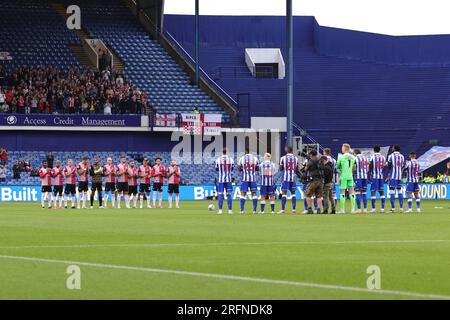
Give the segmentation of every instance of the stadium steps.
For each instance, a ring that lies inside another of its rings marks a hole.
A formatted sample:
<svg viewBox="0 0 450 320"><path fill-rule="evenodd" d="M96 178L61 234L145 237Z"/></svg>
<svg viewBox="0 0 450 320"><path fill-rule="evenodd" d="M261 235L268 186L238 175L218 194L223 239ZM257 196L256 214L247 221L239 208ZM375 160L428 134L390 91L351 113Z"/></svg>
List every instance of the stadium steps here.
<svg viewBox="0 0 450 320"><path fill-rule="evenodd" d="M114 66L121 74L125 69L126 65L122 58L118 55L116 51L102 39L108 49L113 55ZM78 46L77 48L70 46L70 48L74 53L80 60L84 66L94 67L93 66L86 54L78 49L84 50L82 46ZM75 33L82 43L87 39L91 39L96 37L93 36L81 26L81 30L71 30ZM65 19L67 18L66 5L59 3L54 2L52 5L55 10L60 15ZM85 62L84 57L86 57L89 63L85 64ZM80 59L83 58L83 60Z"/></svg>
<svg viewBox="0 0 450 320"><path fill-rule="evenodd" d="M69 45L69 47L73 54L78 58L82 65L86 68L90 68L94 67L87 55L84 49L81 45Z"/></svg>

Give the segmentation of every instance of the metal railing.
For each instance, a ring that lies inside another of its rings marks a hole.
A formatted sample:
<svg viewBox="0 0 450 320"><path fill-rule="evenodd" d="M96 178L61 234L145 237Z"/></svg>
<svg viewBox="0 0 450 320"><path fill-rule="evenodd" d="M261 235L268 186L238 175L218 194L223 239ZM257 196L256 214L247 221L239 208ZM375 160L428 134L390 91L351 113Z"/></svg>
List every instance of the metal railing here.
<svg viewBox="0 0 450 320"><path fill-rule="evenodd" d="M293 128L299 132L300 136L301 136L307 139L313 144L317 144L319 147L320 151L323 151L324 147L310 135L309 135L307 131L294 122L292 122L292 124Z"/></svg>
<svg viewBox="0 0 450 320"><path fill-rule="evenodd" d="M213 88L220 93L223 98L229 103L234 110L236 114L238 113L237 104L236 100L231 97L226 91L211 78L207 72L206 72L200 67L201 78ZM189 65L195 70L195 61L192 57L184 48L168 31L164 31L164 34L168 39L180 56L182 56Z"/></svg>

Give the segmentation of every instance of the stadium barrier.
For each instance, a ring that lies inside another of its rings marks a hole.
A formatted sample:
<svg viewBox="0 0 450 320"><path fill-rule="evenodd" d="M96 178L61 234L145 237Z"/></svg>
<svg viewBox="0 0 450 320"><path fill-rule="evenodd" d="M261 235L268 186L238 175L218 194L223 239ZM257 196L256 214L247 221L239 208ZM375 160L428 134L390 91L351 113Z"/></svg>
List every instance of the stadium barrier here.
<svg viewBox="0 0 450 320"><path fill-rule="evenodd" d="M0 202L31 202L40 201L41 197L41 186L0 186ZM180 186L180 198L182 201L205 200L215 195L215 185L200 185L198 186ZM423 200L450 200L450 184L422 184L420 193ZM240 188L237 185L233 190L233 199L235 200L239 199ZM296 195L298 199L303 199L302 185L297 186L297 193ZM164 200L167 200L167 185L164 188ZM280 186L277 186L277 195L280 195ZM388 186L385 184L385 191L387 195L387 190ZM403 189L405 196L407 190ZM368 194L370 194L370 185L369 187Z"/></svg>

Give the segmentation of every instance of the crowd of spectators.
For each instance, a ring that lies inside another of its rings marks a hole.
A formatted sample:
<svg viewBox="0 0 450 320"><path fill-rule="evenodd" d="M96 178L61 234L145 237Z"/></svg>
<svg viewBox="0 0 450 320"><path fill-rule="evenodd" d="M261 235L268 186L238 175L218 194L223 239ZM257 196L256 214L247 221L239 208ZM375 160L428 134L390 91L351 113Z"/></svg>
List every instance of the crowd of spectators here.
<svg viewBox="0 0 450 320"><path fill-rule="evenodd" d="M0 87L0 113L39 114L132 114L145 114L149 107L148 96L129 83L115 68L104 67L103 71L88 69L81 70L74 66L65 72L49 65L49 67L28 67L16 69L11 75L6 78L6 87Z"/></svg>

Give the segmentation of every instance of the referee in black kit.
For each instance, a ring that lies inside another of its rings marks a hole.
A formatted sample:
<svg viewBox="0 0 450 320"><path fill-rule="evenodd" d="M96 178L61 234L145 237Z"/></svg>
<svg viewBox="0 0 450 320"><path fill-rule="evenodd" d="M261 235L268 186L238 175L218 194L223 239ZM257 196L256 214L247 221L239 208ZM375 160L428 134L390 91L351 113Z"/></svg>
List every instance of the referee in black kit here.
<svg viewBox="0 0 450 320"><path fill-rule="evenodd" d="M103 198L102 189L103 167L100 162L100 160L98 156L94 157L94 162L91 166L90 171L90 176L92 177L91 196L90 198L91 202L91 209L93 208L94 204L94 200L95 192L97 191L100 208L103 208L102 202Z"/></svg>

